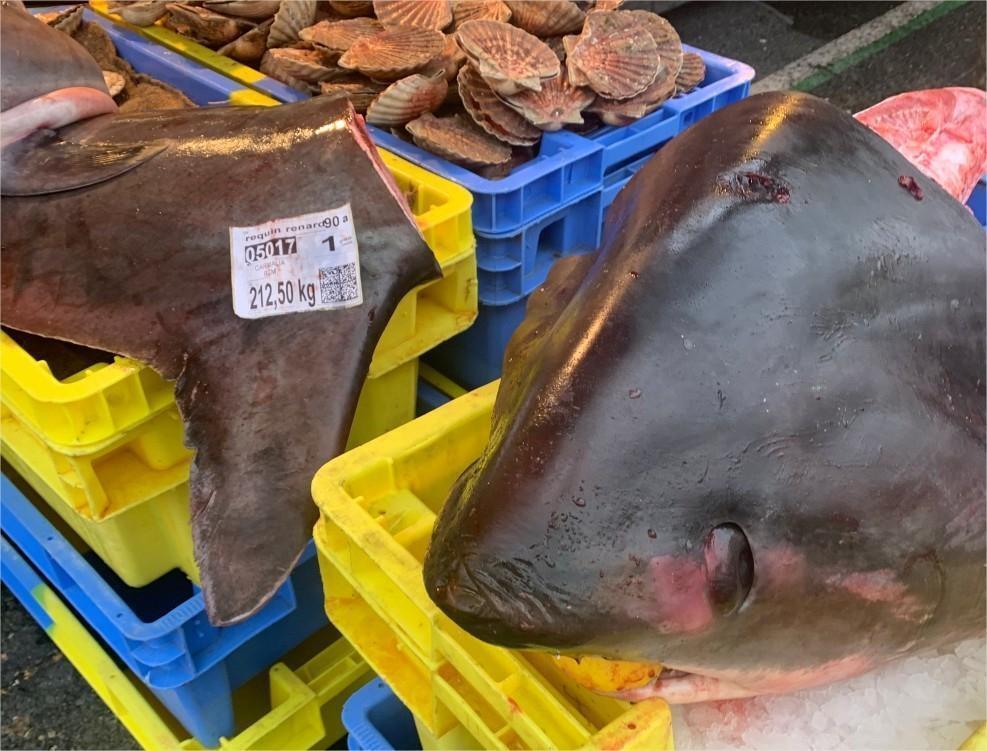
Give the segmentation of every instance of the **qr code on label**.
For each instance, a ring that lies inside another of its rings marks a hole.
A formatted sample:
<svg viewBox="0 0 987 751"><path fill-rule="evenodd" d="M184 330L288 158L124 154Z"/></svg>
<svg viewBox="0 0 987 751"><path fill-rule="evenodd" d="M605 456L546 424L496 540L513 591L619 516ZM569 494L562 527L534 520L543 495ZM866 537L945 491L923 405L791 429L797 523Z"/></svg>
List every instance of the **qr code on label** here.
<svg viewBox="0 0 987 751"><path fill-rule="evenodd" d="M350 263L340 266L323 267L319 269L319 277L321 300L322 304L330 304L347 302L356 299L359 295L356 263Z"/></svg>

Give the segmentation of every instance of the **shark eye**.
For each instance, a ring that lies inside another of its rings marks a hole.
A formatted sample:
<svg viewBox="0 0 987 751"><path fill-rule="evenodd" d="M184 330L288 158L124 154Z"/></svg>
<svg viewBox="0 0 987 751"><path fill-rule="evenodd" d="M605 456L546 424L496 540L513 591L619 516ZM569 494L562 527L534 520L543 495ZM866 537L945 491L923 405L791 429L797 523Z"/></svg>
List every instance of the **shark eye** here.
<svg viewBox="0 0 987 751"><path fill-rule="evenodd" d="M720 615L728 615L736 611L746 599L753 585L754 571L753 554L747 537L738 525L731 523L726 523L714 527L707 535L704 545L704 554L708 592L711 604Z"/></svg>

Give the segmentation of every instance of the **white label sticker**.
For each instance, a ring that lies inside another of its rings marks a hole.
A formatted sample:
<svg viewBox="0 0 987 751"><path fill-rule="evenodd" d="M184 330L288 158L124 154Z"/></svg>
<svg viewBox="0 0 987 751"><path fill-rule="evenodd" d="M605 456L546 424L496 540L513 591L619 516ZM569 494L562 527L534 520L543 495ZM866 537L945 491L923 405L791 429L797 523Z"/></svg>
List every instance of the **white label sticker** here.
<svg viewBox="0 0 987 751"><path fill-rule="evenodd" d="M251 319L309 311L347 308L361 305L363 300L358 247L350 203L339 208L271 221L253 227L230 227L231 273L234 312L238 317Z"/></svg>

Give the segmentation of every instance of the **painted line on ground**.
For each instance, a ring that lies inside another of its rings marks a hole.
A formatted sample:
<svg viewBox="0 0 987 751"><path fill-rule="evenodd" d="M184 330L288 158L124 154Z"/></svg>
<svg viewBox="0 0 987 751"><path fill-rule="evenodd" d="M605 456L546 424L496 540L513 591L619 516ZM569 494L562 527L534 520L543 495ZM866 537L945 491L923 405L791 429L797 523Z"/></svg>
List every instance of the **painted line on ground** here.
<svg viewBox="0 0 987 751"><path fill-rule="evenodd" d="M848 68L875 54L948 13L966 4L967 0L925 1L904 2L897 7L819 48L759 81L755 82L750 90L752 94L766 91L795 89L809 91L819 86Z"/></svg>

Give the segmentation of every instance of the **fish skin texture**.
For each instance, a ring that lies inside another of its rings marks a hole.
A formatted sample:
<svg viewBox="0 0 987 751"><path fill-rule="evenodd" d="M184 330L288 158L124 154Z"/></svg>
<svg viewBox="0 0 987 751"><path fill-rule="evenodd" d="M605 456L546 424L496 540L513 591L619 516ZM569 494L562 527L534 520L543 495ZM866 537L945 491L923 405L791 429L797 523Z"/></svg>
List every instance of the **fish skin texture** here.
<svg viewBox="0 0 987 751"><path fill-rule="evenodd" d="M608 210L599 252L557 262L507 349L487 447L454 485L435 523L423 568L423 584L435 604L470 635L500 646L665 665L690 677L669 676L648 693L678 702L792 691L856 675L893 659L983 635L985 611L985 293L987 277L983 229L963 206L878 135L825 101L793 91L753 95L710 115L664 146L628 183ZM913 171L914 190L898 180Z"/></svg>
<svg viewBox="0 0 987 751"><path fill-rule="evenodd" d="M230 625L255 613L283 584L310 538L317 511L310 497L310 480L320 465L343 451L357 401L376 344L398 301L415 286L440 277L440 269L407 210L395 197L355 112L343 99L319 98L279 107L208 108L98 117L60 130L59 138L78 145L164 143L169 146L130 171L86 188L30 197L2 198L2 322L7 327L121 354L146 362L175 383L177 404L186 427L186 444L196 449L190 482L192 533L208 614L213 625ZM359 307L246 320L233 315L229 228L336 208L350 202L358 240L364 302Z"/></svg>

